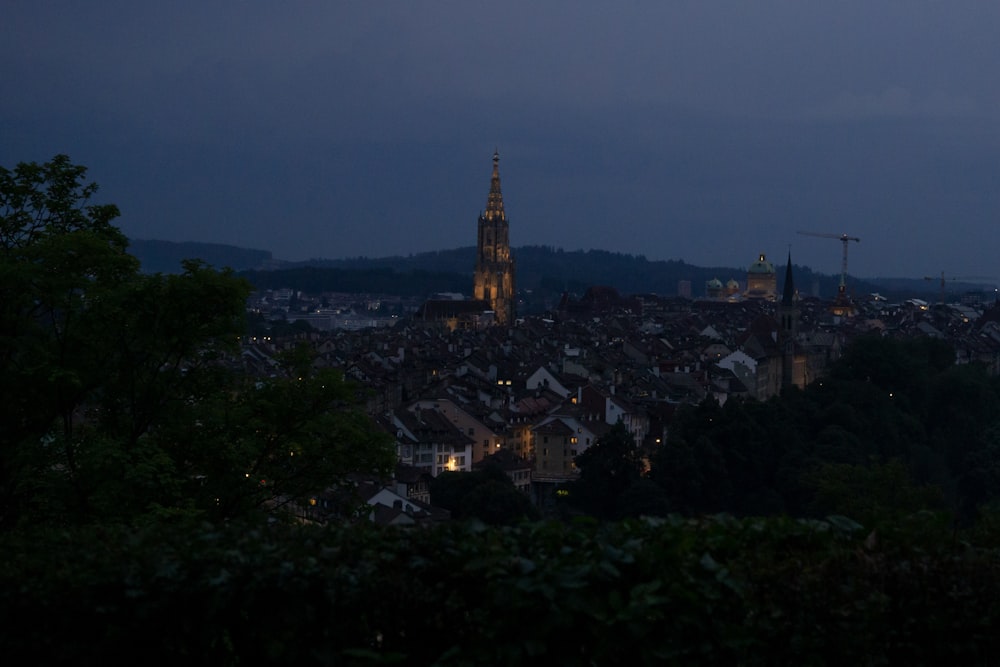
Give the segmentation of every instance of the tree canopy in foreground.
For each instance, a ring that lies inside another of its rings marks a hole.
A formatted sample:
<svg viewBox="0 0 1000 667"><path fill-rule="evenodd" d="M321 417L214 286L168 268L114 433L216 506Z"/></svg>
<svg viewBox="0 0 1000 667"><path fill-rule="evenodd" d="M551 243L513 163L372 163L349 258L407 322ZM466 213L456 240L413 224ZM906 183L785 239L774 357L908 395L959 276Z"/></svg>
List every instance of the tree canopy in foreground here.
<svg viewBox="0 0 1000 667"><path fill-rule="evenodd" d="M119 211L114 205L92 203L98 187L86 181L86 170L61 154L45 164L21 163L12 170L0 167L0 424L0 530L41 522L52 524L134 522L177 513L209 519L232 518L273 508L341 482L349 472L386 473L393 462L391 448L358 411L358 390L337 373L317 373L289 364L263 379L245 377L240 370L239 346L249 285L228 271L219 271L191 260L180 275L140 274L138 262L127 253L127 238L112 224Z"/></svg>
<svg viewBox="0 0 1000 667"><path fill-rule="evenodd" d="M996 535L963 534L960 540L930 517L916 517L882 533L870 534L840 516L822 520L703 518L672 517L621 522L526 523L504 529L459 522L426 529L395 530L362 524L334 528L229 524L218 528L76 529L0 536L0 650L6 655L30 655L35 664L72 662L81 665L156 659L218 665L259 664L568 665L987 664L1000 648L1000 564Z"/></svg>

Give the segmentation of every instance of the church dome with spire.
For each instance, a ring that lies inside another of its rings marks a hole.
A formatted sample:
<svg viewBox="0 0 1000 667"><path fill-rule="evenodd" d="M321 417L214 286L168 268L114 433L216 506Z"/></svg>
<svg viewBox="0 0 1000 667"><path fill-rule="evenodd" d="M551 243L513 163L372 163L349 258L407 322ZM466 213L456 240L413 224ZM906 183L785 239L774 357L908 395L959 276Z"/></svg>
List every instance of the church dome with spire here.
<svg viewBox="0 0 1000 667"><path fill-rule="evenodd" d="M751 264L748 269L748 273L753 274L775 274L775 269L773 265L766 260L766 255L762 252L756 261Z"/></svg>
<svg viewBox="0 0 1000 667"><path fill-rule="evenodd" d="M758 259L749 266L747 273L747 290L745 294L746 298L757 299L775 300L777 293L777 281L775 268L766 258L765 253L760 253Z"/></svg>

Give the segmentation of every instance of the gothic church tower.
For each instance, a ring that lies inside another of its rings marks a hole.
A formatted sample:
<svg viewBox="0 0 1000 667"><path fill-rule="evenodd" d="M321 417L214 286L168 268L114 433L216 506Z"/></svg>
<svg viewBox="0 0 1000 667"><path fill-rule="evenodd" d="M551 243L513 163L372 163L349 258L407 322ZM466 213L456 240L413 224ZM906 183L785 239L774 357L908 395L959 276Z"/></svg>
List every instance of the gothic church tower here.
<svg viewBox="0 0 1000 667"><path fill-rule="evenodd" d="M789 249L782 296L778 311L781 326L779 336L782 348L782 388L790 388L797 380L795 372L796 342L798 334L800 316L792 274L792 263Z"/></svg>
<svg viewBox="0 0 1000 667"><path fill-rule="evenodd" d="M491 183L486 209L478 218L478 231L477 254L474 278L473 299L487 301L495 313L496 324L504 325L513 323L515 312L514 261L510 252L509 233L509 223L504 211L498 166L499 155L496 151L493 156L493 167Z"/></svg>

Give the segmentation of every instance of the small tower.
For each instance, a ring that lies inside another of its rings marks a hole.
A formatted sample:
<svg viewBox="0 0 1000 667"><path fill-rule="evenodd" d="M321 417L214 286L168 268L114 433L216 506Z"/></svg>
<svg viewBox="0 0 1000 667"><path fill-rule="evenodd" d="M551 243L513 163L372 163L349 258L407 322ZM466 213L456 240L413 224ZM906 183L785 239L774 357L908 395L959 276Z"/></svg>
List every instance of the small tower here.
<svg viewBox="0 0 1000 667"><path fill-rule="evenodd" d="M499 174L499 155L497 151L493 155L493 169L486 209L478 218L478 231L477 254L474 278L473 299L488 301L495 314L496 324L509 324L513 322L515 313L514 261L510 252L509 233L509 223L504 211Z"/></svg>

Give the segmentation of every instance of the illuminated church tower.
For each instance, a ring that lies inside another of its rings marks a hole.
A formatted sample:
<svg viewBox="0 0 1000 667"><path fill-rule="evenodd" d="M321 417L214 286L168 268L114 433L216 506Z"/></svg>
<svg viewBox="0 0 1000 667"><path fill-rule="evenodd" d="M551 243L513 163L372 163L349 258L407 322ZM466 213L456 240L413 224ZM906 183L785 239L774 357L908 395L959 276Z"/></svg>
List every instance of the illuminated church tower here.
<svg viewBox="0 0 1000 667"><path fill-rule="evenodd" d="M493 171L486 209L478 218L478 230L477 255L474 279L473 299L487 301L495 313L496 324L509 324L513 322L515 310L514 263L511 255L509 239L509 223L504 211L498 167L499 156L496 151L493 156Z"/></svg>

